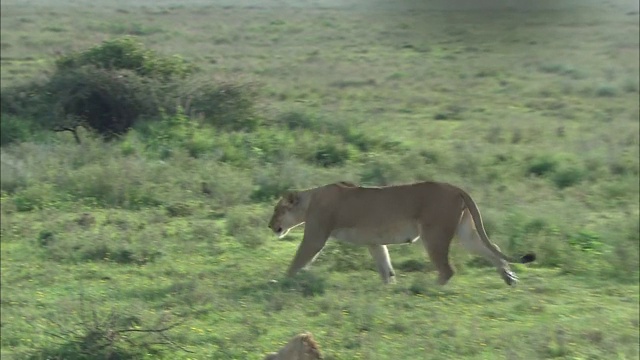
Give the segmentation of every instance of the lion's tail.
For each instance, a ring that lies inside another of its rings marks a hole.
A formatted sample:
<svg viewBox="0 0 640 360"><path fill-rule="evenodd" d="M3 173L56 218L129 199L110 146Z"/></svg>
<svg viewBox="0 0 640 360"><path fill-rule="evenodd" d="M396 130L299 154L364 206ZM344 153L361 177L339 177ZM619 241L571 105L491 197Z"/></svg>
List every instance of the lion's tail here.
<svg viewBox="0 0 640 360"><path fill-rule="evenodd" d="M500 251L490 242L486 233L480 213L476 203L465 191L460 189L460 193L466 206L469 210L483 244L499 257L504 260L511 263L529 263L535 261L536 257L535 253L531 252L517 258L510 257L504 254Z"/></svg>

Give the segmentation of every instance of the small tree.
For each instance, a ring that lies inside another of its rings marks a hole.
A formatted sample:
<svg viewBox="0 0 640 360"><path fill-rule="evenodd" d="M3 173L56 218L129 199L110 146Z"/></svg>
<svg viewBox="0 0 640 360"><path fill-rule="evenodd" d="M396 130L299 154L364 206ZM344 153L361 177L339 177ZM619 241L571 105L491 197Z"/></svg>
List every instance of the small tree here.
<svg viewBox="0 0 640 360"><path fill-rule="evenodd" d="M49 82L51 100L54 104L55 123L54 130L62 130L73 129L78 126L85 126L92 129L108 138L126 132L139 117L156 115L163 101L156 94L162 87L155 79L146 79L129 70L110 70L96 67L92 65L86 65L76 69L65 70L55 74Z"/></svg>
<svg viewBox="0 0 640 360"><path fill-rule="evenodd" d="M145 116L155 116L164 102L158 94L164 94L174 80L183 78L193 72L194 68L178 56L163 57L148 49L131 37L126 37L106 41L99 45L84 51L72 53L56 60L56 71L46 86L54 110L55 120L54 130L69 130L75 133L76 126L85 126L92 129L108 138L126 132L138 118Z"/></svg>

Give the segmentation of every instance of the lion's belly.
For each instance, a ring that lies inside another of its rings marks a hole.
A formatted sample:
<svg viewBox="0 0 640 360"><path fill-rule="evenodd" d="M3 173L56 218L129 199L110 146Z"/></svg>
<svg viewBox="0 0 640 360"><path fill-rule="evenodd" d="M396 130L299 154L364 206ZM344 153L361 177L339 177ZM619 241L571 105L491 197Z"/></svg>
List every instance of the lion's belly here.
<svg viewBox="0 0 640 360"><path fill-rule="evenodd" d="M377 244L382 245L411 243L419 238L419 231L418 224L414 222L403 222L394 224L386 224L383 226L371 228L343 228L334 230L331 234L332 237L338 240L354 244L361 245Z"/></svg>

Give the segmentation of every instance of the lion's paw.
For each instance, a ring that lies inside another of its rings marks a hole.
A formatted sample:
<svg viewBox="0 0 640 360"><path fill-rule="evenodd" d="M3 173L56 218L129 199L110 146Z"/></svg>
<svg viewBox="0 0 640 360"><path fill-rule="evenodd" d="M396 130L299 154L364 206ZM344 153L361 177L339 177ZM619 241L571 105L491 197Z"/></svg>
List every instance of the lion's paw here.
<svg viewBox="0 0 640 360"><path fill-rule="evenodd" d="M510 286L515 286L519 280L516 274L512 271L504 269L503 271L502 269L502 276L506 284Z"/></svg>

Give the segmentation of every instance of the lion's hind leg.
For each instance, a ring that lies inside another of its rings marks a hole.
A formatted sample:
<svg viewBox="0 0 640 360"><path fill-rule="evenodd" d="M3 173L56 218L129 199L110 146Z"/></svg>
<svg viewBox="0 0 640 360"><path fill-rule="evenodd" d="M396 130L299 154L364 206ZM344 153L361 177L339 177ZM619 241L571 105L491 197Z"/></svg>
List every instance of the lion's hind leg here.
<svg viewBox="0 0 640 360"><path fill-rule="evenodd" d="M449 252L451 241L453 237L453 231L441 228L421 225L421 237L423 244L426 249L431 261L435 266L439 274L438 283L441 285L445 285L454 274L454 271L449 262Z"/></svg>
<svg viewBox="0 0 640 360"><path fill-rule="evenodd" d="M469 251L475 254L483 257L496 267L498 272L506 283L509 285L514 285L517 283L518 279L516 275L510 268L509 264L504 260L500 258L493 252L483 244L471 218L469 211L465 209L464 211L456 232L462 246ZM492 244L496 248L499 250L498 245Z"/></svg>
<svg viewBox="0 0 640 360"><path fill-rule="evenodd" d="M395 283L395 273L393 269L387 247L386 245L368 245L368 249L371 255L375 261L377 269L382 279L385 284Z"/></svg>

